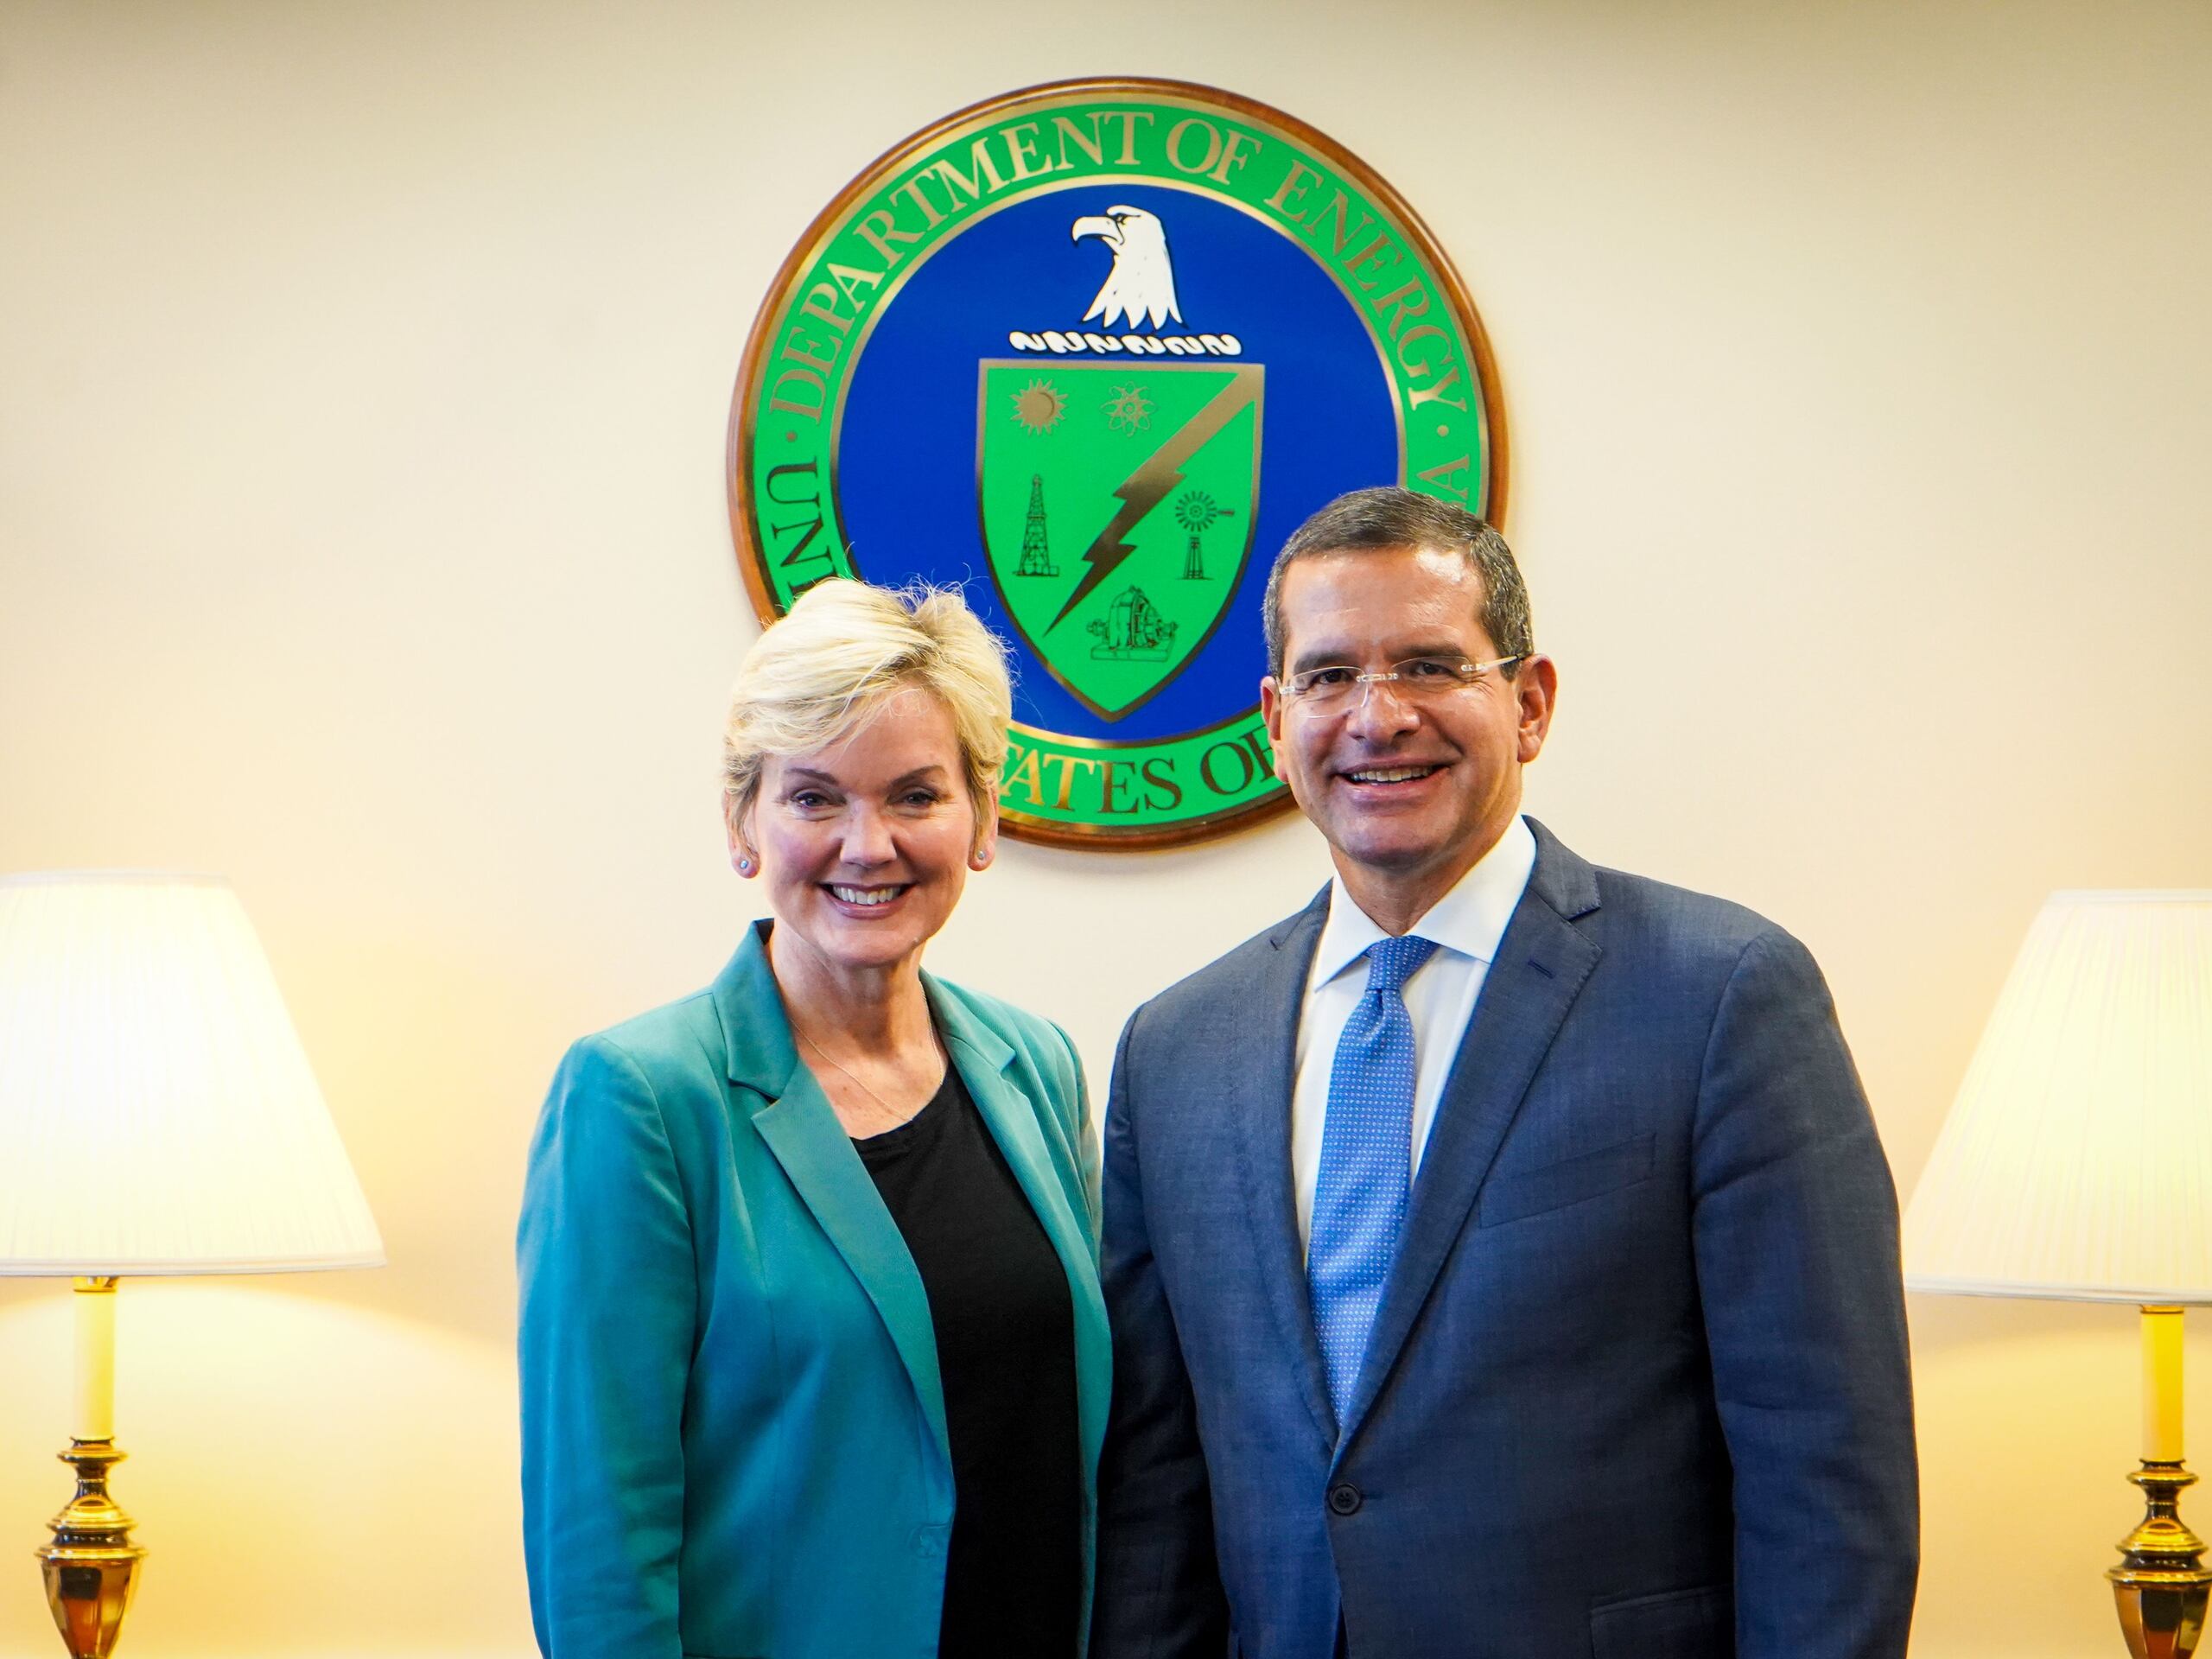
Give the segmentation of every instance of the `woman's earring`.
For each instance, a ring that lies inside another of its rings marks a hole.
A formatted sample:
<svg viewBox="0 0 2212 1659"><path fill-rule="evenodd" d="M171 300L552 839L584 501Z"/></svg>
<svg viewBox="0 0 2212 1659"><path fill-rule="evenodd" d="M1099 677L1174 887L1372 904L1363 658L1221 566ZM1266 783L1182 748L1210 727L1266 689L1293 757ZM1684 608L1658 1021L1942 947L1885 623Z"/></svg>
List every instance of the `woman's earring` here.
<svg viewBox="0 0 2212 1659"><path fill-rule="evenodd" d="M753 874L754 867L753 860L748 855L740 855L735 861L736 872L744 876L749 876Z"/></svg>

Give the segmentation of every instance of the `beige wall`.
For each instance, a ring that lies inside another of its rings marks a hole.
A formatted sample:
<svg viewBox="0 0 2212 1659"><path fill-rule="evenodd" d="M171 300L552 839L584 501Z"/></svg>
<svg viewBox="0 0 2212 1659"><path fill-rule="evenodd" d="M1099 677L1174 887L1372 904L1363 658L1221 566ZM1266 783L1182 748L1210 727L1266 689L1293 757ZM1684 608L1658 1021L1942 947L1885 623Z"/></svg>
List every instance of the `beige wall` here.
<svg viewBox="0 0 2212 1659"><path fill-rule="evenodd" d="M2054 885L2212 885L2205 454L2212 449L2212 24L2200 4L1510 4L1441 0L805 6L0 4L0 868L172 864L228 872L257 920L391 1246L381 1274L125 1287L119 1486L153 1551L127 1655L522 1654L529 1643L518 1544L509 1242L525 1133L564 1042L710 976L755 901L722 862L710 775L717 700L750 633L721 496L721 428L745 329L774 265L816 208L886 143L965 100L1056 75L1129 70L1198 78L1275 102L1349 143L1404 190L1458 258L1497 343L1515 442L1510 518L1566 690L1533 809L1588 855L1750 901L1808 939L1828 969L1901 1180L1909 1190L2032 908ZM1914 1308L1929 1524L1919 1655L2114 1652L2101 1568L2129 1511L2135 1357L2126 1311L1920 1300ZM1112 861L1013 847L933 950L932 963L1067 1022L1101 1083L1118 1022L1138 999L1298 903L1325 868L1312 834L1291 823L1199 851ZM0 1287L0 1653L50 1650L29 1551L62 1496L67 1296L39 1283ZM2199 1340L2194 1397L2212 1427L2212 1340Z"/></svg>

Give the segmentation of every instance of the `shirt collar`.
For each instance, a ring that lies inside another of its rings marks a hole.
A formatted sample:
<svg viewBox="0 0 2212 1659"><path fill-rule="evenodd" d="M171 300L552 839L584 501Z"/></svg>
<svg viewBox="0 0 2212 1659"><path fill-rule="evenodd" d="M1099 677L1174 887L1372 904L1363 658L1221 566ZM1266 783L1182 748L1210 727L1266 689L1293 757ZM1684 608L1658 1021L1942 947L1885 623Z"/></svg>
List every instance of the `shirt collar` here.
<svg viewBox="0 0 2212 1659"><path fill-rule="evenodd" d="M1535 840L1524 818L1516 814L1497 842L1408 931L1471 959L1491 963L1533 870L1536 856ZM1332 880L1328 914L1316 949L1308 988L1322 986L1359 960L1375 943L1389 936L1357 906L1338 876Z"/></svg>

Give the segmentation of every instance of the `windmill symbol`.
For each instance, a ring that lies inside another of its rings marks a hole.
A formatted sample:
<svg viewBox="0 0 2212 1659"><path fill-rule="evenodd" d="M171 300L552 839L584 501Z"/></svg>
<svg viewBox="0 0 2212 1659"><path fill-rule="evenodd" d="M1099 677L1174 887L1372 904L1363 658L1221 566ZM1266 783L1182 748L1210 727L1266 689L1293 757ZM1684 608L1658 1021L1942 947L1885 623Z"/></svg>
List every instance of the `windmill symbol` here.
<svg viewBox="0 0 2212 1659"><path fill-rule="evenodd" d="M1182 575L1185 580L1205 579L1206 575L1203 565L1200 535L1216 519L1235 516L1230 511L1217 505L1211 495L1196 489L1185 492L1177 501L1175 512L1178 523L1188 532L1186 558Z"/></svg>

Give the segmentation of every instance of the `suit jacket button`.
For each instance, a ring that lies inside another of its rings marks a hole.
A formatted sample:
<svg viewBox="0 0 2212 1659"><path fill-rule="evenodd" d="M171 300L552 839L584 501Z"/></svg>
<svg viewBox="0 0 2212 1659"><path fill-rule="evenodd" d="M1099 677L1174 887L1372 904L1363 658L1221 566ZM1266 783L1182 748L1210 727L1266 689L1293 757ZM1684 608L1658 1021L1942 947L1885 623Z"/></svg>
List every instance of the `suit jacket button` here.
<svg viewBox="0 0 2212 1659"><path fill-rule="evenodd" d="M1338 1516L1349 1516L1357 1511L1363 1504L1363 1496L1357 1488L1349 1484L1340 1483L1331 1487L1327 1493L1327 1502L1331 1510Z"/></svg>

